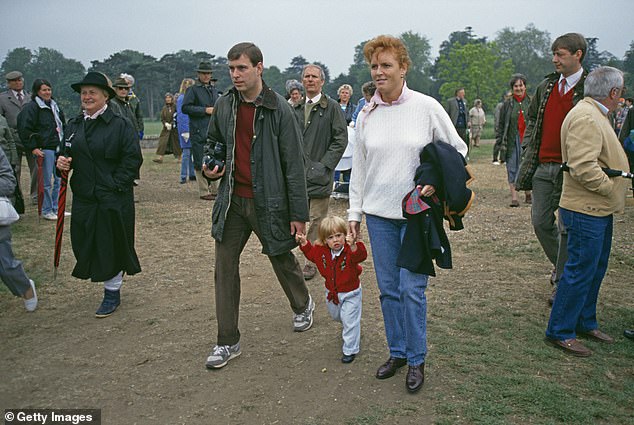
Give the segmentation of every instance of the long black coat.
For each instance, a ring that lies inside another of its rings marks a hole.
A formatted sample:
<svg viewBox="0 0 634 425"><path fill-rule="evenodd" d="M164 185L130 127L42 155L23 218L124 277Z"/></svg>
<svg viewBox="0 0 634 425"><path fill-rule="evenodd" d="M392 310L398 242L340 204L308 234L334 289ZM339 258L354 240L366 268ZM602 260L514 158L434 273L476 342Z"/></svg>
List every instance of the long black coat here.
<svg viewBox="0 0 634 425"><path fill-rule="evenodd" d="M71 241L77 263L72 273L73 276L94 281L103 281L111 278L121 271L131 275L142 271L134 248L135 214L133 191L133 181L142 163L142 158L135 127L125 119L114 113L109 107L104 113L94 120L85 121L82 115L70 120L66 127L65 138L60 150L72 158L72 172L70 183L73 194L71 225Z"/></svg>

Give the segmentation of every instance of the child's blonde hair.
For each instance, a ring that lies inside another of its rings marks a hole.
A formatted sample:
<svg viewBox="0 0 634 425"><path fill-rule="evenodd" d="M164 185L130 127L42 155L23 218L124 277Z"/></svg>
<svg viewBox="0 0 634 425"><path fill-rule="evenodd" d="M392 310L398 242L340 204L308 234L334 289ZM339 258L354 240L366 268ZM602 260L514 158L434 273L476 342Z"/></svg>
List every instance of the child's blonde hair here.
<svg viewBox="0 0 634 425"><path fill-rule="evenodd" d="M328 216L321 221L318 230L318 239L317 243L324 245L326 245L326 241L328 237L334 234L339 233L347 234L348 227L346 221L339 217L335 216Z"/></svg>

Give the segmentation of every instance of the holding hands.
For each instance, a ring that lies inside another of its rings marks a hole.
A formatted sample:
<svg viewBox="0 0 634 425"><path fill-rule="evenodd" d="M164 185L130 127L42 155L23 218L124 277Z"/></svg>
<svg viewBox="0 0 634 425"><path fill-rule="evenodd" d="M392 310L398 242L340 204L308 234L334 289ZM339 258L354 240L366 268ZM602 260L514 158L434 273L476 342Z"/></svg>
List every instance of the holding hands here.
<svg viewBox="0 0 634 425"><path fill-rule="evenodd" d="M305 234L298 231L298 232L295 233L295 237L297 244L298 242L301 246L305 246L307 243L307 239Z"/></svg>

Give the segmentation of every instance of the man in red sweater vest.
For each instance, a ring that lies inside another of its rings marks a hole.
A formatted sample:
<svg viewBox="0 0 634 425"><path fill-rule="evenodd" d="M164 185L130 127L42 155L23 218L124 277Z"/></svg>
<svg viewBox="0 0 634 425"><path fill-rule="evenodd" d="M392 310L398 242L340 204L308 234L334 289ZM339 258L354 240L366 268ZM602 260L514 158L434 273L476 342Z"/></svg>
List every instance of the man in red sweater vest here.
<svg viewBox="0 0 634 425"><path fill-rule="evenodd" d="M560 167L562 162L560 129L565 117L577 102L583 98L583 86L587 72L582 68L581 63L587 51L587 44L584 37L577 33L568 33L557 38L552 45L553 59L551 59L557 71L547 76L538 87L529 109L527 126L524 139L524 150L516 183L516 190L533 190L531 218L535 233L541 246L554 268L551 278L553 289L549 302L552 306L556 291L556 286L567 258L567 239L565 231L559 222L555 223L555 215L559 206L563 178Z"/></svg>

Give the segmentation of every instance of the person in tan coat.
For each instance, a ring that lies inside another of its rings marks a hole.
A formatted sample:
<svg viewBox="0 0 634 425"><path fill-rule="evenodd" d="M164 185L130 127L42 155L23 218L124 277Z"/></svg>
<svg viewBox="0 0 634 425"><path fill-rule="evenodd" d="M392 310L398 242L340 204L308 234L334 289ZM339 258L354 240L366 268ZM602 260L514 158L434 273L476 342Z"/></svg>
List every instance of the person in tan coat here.
<svg viewBox="0 0 634 425"><path fill-rule="evenodd" d="M608 120L608 114L615 109L624 89L623 72L611 67L599 67L590 73L585 81L584 98L566 116L561 129L561 140L562 159L570 170L563 175L563 187L560 202L560 216L568 234L568 258L557 290L546 333L546 341L570 354L583 357L590 356L593 352L575 338L579 335L604 343L614 343L613 338L599 330L596 314L596 307L599 290L607 268L610 253L613 227L613 214L623 212L628 181L620 177L608 177L603 168L623 170L628 166L627 158Z"/></svg>

